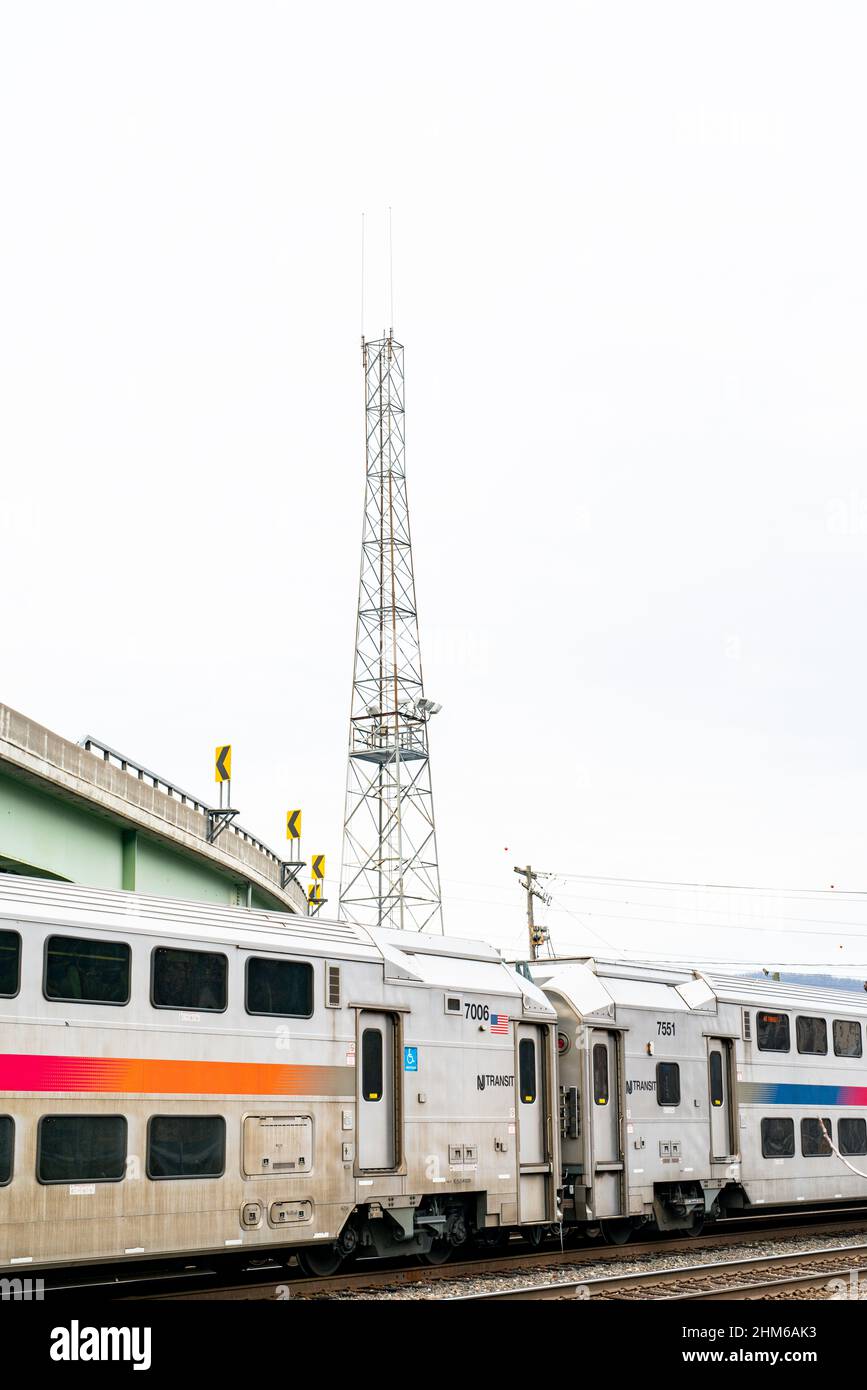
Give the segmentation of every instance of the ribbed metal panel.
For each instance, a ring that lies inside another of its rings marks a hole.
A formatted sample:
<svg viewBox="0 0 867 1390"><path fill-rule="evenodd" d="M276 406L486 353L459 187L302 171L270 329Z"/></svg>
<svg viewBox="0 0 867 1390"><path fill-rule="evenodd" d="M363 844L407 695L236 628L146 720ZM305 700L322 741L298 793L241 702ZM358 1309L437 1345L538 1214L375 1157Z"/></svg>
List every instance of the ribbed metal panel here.
<svg viewBox="0 0 867 1390"><path fill-rule="evenodd" d="M831 1013L867 1016L867 994L845 989L831 989L766 980L748 979L743 977L709 974L705 976L719 999L725 1002L748 1002L758 1007L798 1009L804 1012Z"/></svg>
<svg viewBox="0 0 867 1390"><path fill-rule="evenodd" d="M769 978L759 979L702 969L698 971L672 966L670 962L656 963L651 960L636 962L600 958L582 957L573 959L591 970L602 980L624 979L649 983L680 984L699 977L707 981L719 1000L753 1005L759 1007L796 1009L803 1012L830 1013L867 1016L867 994L842 987L837 989L781 982ZM569 963L565 958L557 960L560 965Z"/></svg>
<svg viewBox="0 0 867 1390"><path fill-rule="evenodd" d="M343 944L370 947L372 937L363 929L349 922L332 922L263 910L239 908L88 887L20 876L0 874L0 906L21 917L48 917L57 912L69 915L167 923L204 934L211 932L242 934L274 927L297 942L326 943L333 947Z"/></svg>

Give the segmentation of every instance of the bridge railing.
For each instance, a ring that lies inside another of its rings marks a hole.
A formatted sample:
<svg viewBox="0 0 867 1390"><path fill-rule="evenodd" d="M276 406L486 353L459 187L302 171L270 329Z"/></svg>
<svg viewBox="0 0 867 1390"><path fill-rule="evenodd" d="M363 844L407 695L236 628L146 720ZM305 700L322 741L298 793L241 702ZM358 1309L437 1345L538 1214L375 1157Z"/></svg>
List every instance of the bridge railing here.
<svg viewBox="0 0 867 1390"><path fill-rule="evenodd" d="M203 815L207 819L208 813L215 809L200 798L180 788L174 783L136 762L92 736L87 736L78 741L80 746L125 773L151 786ZM279 868L282 860L270 847L239 825L231 823L224 832L238 837L261 853Z"/></svg>

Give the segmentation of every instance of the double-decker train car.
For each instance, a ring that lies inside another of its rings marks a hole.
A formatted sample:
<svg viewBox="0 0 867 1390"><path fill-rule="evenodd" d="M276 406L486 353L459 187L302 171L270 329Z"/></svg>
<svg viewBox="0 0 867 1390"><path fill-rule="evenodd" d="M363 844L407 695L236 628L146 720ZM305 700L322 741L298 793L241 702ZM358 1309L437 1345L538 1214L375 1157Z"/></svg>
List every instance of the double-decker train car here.
<svg viewBox="0 0 867 1390"><path fill-rule="evenodd" d="M533 975L557 1010L563 1209L565 1222L601 1228L613 1239L625 1239L636 1225L652 1222L661 1229L699 1230L706 1216L719 1217L742 1209L854 1203L867 1199L867 1071L862 1051L867 1002L862 994L617 961L580 959L534 962Z"/></svg>
<svg viewBox="0 0 867 1390"><path fill-rule="evenodd" d="M484 942L364 929L349 923L175 901L0 875L0 1270L166 1260L234 1253L247 1262L295 1253L310 1272L331 1272L359 1251L441 1260L473 1238L494 1242L516 1231L534 1239L557 1223L620 1241L641 1225L696 1232L706 1220L741 1210L853 1204L867 1200L867 1095L862 1051L867 1004L860 995L653 965L583 958L510 966Z"/></svg>
<svg viewBox="0 0 867 1390"><path fill-rule="evenodd" d="M436 1262L474 1234L493 1238L512 1229L540 1231L558 1218L555 1013L542 991L483 943L364 929L348 923L166 900L0 874L0 1269L155 1259L197 1253L298 1251L307 1269L326 1273L362 1247L387 1255L414 1253Z"/></svg>

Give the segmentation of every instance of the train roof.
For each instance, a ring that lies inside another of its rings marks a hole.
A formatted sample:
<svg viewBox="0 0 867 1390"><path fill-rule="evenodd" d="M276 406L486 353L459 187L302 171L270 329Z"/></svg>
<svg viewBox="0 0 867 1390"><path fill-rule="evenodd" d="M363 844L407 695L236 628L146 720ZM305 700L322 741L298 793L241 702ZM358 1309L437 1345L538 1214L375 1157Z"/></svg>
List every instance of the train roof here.
<svg viewBox="0 0 867 1390"><path fill-rule="evenodd" d="M125 891L89 887L57 881L4 874L0 876L0 916L24 922L29 921L130 932L143 931L221 941L231 944L242 941L272 944L276 932L288 947L372 956L377 954L367 931L350 923L337 923L287 913L165 898Z"/></svg>
<svg viewBox="0 0 867 1390"><path fill-rule="evenodd" d="M59 927L149 934L248 948L288 951L333 959L382 961L386 981L406 981L523 996L524 1012L547 1017L554 1013L539 987L517 975L494 947L484 941L359 926L354 923L273 911L188 901L0 873L0 921L48 923Z"/></svg>
<svg viewBox="0 0 867 1390"><path fill-rule="evenodd" d="M719 1002L775 1009L867 1017L867 994L844 989L824 988L798 984L674 966L667 962L633 962L595 957L577 957L533 962L533 978L545 988L561 993L581 1015L612 1016L617 1006L655 1009L713 1011Z"/></svg>

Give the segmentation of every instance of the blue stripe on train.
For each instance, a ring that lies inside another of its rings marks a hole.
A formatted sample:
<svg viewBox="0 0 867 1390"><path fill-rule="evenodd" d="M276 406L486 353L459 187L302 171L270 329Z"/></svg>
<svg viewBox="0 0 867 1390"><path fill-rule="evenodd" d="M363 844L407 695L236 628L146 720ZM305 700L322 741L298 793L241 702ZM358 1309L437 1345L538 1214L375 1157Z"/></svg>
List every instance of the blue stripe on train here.
<svg viewBox="0 0 867 1390"><path fill-rule="evenodd" d="M857 1086L814 1085L802 1083L738 1083L738 1097L741 1102L769 1105L814 1106L826 1105L831 1106L862 1107L867 1105L867 1087Z"/></svg>

